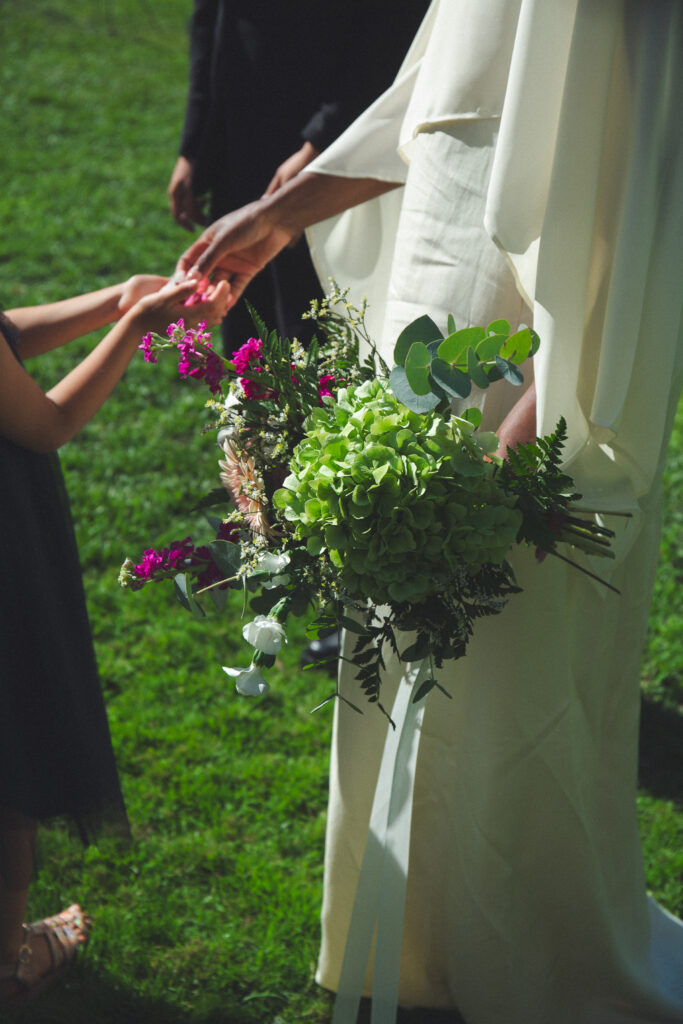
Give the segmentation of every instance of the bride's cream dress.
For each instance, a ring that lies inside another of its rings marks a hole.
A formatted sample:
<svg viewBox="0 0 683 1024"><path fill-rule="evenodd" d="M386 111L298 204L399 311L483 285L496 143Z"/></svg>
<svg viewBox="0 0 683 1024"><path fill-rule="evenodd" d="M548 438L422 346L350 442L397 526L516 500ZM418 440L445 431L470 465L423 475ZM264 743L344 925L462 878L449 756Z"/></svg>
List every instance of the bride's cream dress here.
<svg viewBox="0 0 683 1024"><path fill-rule="evenodd" d="M683 375L681 328L683 161L680 130L683 3L663 0L442 0L433 4L395 85L310 169L403 182L405 186L314 230L310 241L320 269L372 300L373 328L389 358L397 331L425 311L444 327L449 312L460 326L504 316L516 323L532 320L543 341L535 363L539 431L549 432L561 414L569 420L568 467L592 508L630 510L634 517L618 527L615 564L596 566L622 592L619 598L554 558L538 566L530 552L517 550L512 560L522 590L499 617L480 621L466 659L447 665L439 678L453 700L433 691L425 709L415 776L399 992L402 1004L458 1008L469 1024L615 1024L683 1021L683 927L646 896L635 808L640 658L657 558L662 465ZM319 983L337 989L386 732L386 721L372 707L361 717L339 705L333 745ZM520 392L500 384L486 394L485 419L494 428ZM406 685L406 666L391 663L383 699ZM342 669L341 690L359 702L352 670ZM371 964L364 991L371 993Z"/></svg>

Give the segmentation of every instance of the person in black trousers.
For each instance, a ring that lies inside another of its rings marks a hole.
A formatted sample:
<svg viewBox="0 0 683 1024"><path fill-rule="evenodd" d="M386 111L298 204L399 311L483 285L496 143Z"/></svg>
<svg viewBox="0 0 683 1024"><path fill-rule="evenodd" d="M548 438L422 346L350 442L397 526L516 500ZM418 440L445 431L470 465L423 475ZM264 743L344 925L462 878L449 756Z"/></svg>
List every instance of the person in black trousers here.
<svg viewBox="0 0 683 1024"><path fill-rule="evenodd" d="M428 6L426 0L415 0L399 5L386 0L291 0L287 4L263 0L194 0L190 29L190 72L188 98L178 157L168 188L171 210L178 223L190 230L283 185L335 139L391 82ZM251 283L246 296L269 328L307 340L300 318L320 289L304 240L300 238ZM223 333L226 354L230 354L253 333L253 323L242 299L224 320Z"/></svg>

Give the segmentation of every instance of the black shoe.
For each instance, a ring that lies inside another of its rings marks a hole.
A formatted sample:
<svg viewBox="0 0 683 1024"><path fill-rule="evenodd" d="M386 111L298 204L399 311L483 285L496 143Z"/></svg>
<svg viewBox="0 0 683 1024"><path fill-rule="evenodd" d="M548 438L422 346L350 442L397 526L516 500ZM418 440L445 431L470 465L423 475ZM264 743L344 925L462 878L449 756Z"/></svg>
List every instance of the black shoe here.
<svg viewBox="0 0 683 1024"><path fill-rule="evenodd" d="M337 671L337 665L339 654L339 634L335 632L330 635L313 640L303 652L300 661L301 667L310 667L326 671L331 675L335 676Z"/></svg>

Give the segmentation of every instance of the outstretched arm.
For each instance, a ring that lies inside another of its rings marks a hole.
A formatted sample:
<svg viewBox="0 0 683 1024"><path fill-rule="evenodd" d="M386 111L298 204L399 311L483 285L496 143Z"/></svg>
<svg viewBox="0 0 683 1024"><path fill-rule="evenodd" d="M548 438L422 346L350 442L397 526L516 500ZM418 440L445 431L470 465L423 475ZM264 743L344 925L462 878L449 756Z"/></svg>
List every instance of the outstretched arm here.
<svg viewBox="0 0 683 1024"><path fill-rule="evenodd" d="M271 195L267 195L217 220L184 252L177 264L177 275L192 273L199 277L212 276L229 282L231 290L228 308L233 306L253 277L307 227L396 187L396 183L367 178L347 178L303 171Z"/></svg>
<svg viewBox="0 0 683 1024"><path fill-rule="evenodd" d="M183 304L197 286L197 281L192 279L180 284L170 285L138 299L121 317L116 324L86 358L46 394L17 361L4 339L0 335L0 435L31 451L44 452L55 450L71 438L88 422L114 389L136 351L142 337L147 332L163 333L168 325L182 317L187 327L195 326L203 319L210 325L218 324L224 315L229 289L224 281L212 288L207 301L186 308Z"/></svg>
<svg viewBox="0 0 683 1024"><path fill-rule="evenodd" d="M117 320L143 296L158 291L166 284L167 278L156 275L135 275L123 283L107 287L94 292L52 303L10 310L6 313L19 329L21 336L21 358L29 358L57 348L81 336Z"/></svg>

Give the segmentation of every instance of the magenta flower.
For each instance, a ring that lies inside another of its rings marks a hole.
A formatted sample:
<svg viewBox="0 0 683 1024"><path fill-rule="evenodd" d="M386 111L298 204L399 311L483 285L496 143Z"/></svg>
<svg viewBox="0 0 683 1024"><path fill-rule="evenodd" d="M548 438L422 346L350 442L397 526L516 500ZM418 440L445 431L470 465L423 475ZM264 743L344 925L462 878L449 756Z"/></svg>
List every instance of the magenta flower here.
<svg viewBox="0 0 683 1024"><path fill-rule="evenodd" d="M221 391L220 383L225 374L222 359L212 351L210 335L203 330L205 323L200 323L196 331L190 329L177 344L180 355L178 370L181 376L194 378L198 380L205 379L212 393L216 394Z"/></svg>
<svg viewBox="0 0 683 1024"><path fill-rule="evenodd" d="M137 347L143 352L144 360L146 362L153 363L157 363L157 357L152 348L152 334L148 332L142 339L142 343Z"/></svg>
<svg viewBox="0 0 683 1024"><path fill-rule="evenodd" d="M276 393L271 390L261 387L254 381L243 376L239 381L243 391L245 398L256 401L274 397Z"/></svg>
<svg viewBox="0 0 683 1024"><path fill-rule="evenodd" d="M152 548L144 550L141 562L133 567L134 572L142 583L164 578L171 571L176 571L182 568L183 563L189 560L194 550L191 538L187 537L180 541L175 541L167 548L157 551Z"/></svg>
<svg viewBox="0 0 683 1024"><path fill-rule="evenodd" d="M231 358L234 365L236 372L241 374L245 372L252 362L261 358L262 347L262 343L261 339L251 338L236 351Z"/></svg>
<svg viewBox="0 0 683 1024"><path fill-rule="evenodd" d="M334 375L327 374L321 377L318 384L318 393L320 397L331 396L333 395L329 385L337 380Z"/></svg>
<svg viewBox="0 0 683 1024"><path fill-rule="evenodd" d="M203 278L199 283L196 290L194 291L184 303L184 307L193 307L193 306L207 301L208 295L209 282L208 278Z"/></svg>

